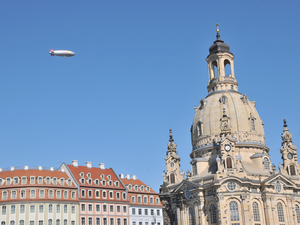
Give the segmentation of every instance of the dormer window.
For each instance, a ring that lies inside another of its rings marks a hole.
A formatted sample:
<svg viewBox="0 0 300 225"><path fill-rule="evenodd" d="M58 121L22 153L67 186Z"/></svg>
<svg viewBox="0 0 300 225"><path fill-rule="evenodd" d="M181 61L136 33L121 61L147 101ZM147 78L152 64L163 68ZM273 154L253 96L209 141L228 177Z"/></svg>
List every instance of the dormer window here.
<svg viewBox="0 0 300 225"><path fill-rule="evenodd" d="M88 182L91 186L92 183L92 179L89 179Z"/></svg>
<svg viewBox="0 0 300 225"><path fill-rule="evenodd" d="M82 177L85 175L83 174L85 173L81 172L78 174Z"/></svg>
<svg viewBox="0 0 300 225"><path fill-rule="evenodd" d="M104 180L102 180L102 185L105 186L106 185L106 181Z"/></svg>
<svg viewBox="0 0 300 225"><path fill-rule="evenodd" d="M26 184L26 179L27 181L26 177L22 177L21 182L22 184Z"/></svg>
<svg viewBox="0 0 300 225"><path fill-rule="evenodd" d="M56 185L57 183L57 179L55 178L53 178L53 184Z"/></svg>
<svg viewBox="0 0 300 225"><path fill-rule="evenodd" d="M112 186L112 181L109 181L109 186Z"/></svg>
<svg viewBox="0 0 300 225"><path fill-rule="evenodd" d="M38 177L38 184L42 184L42 177Z"/></svg>
<svg viewBox="0 0 300 225"><path fill-rule="evenodd" d="M71 180L69 178L68 180L68 185L71 186L72 184Z"/></svg>
<svg viewBox="0 0 300 225"><path fill-rule="evenodd" d="M136 184L134 188L135 188L135 191L138 191L138 186Z"/></svg>
<svg viewBox="0 0 300 225"><path fill-rule="evenodd" d="M9 178L7 178L6 184L9 185L11 184L11 179Z"/></svg>
<svg viewBox="0 0 300 225"><path fill-rule="evenodd" d="M108 175L107 178L110 179L111 179L111 175Z"/></svg>
<svg viewBox="0 0 300 225"><path fill-rule="evenodd" d="M116 188L117 187L119 186L119 182L117 180L115 183Z"/></svg>
<svg viewBox="0 0 300 225"><path fill-rule="evenodd" d="M35 182L35 178L34 177L30 177L30 184L34 184Z"/></svg>
<svg viewBox="0 0 300 225"><path fill-rule="evenodd" d="M95 180L95 184L98 185L99 185L99 180Z"/></svg>
<svg viewBox="0 0 300 225"><path fill-rule="evenodd" d="M101 179L104 179L104 175L102 173L100 176Z"/></svg>
<svg viewBox="0 0 300 225"><path fill-rule="evenodd" d="M82 178L81 181L82 185L83 184L85 183L85 179Z"/></svg>
<svg viewBox="0 0 300 225"><path fill-rule="evenodd" d="M90 173L89 173L87 173L87 177L89 177L90 179L91 175Z"/></svg>
<svg viewBox="0 0 300 225"><path fill-rule="evenodd" d="M50 178L48 176L46 179L46 184L50 184Z"/></svg>
<svg viewBox="0 0 300 225"><path fill-rule="evenodd" d="M150 187L148 185L146 188L147 192L150 192Z"/></svg>
<svg viewBox="0 0 300 225"><path fill-rule="evenodd" d="M132 188L131 183L130 185L129 183L128 188L131 192Z"/></svg>
<svg viewBox="0 0 300 225"><path fill-rule="evenodd" d="M144 187L142 186L140 186L140 190L143 192L144 191Z"/></svg>
<svg viewBox="0 0 300 225"><path fill-rule="evenodd" d="M64 185L64 179L62 177L60 180L60 184L63 185Z"/></svg>
<svg viewBox="0 0 300 225"><path fill-rule="evenodd" d="M18 184L19 183L19 179L17 178L18 177L14 178L14 184Z"/></svg>

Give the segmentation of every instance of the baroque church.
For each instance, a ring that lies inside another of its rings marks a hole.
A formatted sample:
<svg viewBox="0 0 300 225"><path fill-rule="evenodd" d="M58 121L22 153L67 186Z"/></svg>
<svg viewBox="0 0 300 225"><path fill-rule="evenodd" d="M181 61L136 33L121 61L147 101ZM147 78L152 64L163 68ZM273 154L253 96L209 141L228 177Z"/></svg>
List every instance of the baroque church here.
<svg viewBox="0 0 300 225"><path fill-rule="evenodd" d="M286 121L284 119L281 151L283 163L279 165L279 173L271 162L268 148L265 143L264 125L256 109L254 101L250 101L248 97L239 93L237 80L234 71L234 56L230 51L230 47L220 39L219 30L217 26L217 35L213 45L209 49L209 54L206 60L208 65L209 79L207 88L208 96L200 101L200 105L195 107L195 114L191 130L192 145L191 160L191 172L187 171L186 176L180 168L180 157L171 131L165 159L166 163L166 169L163 174L163 183L160 189L160 198L164 208L164 225L209 225L213 224L232 225L293 225L300 224L300 169L297 157L297 149L292 140L292 135L289 131ZM231 74L225 74L228 68Z"/></svg>

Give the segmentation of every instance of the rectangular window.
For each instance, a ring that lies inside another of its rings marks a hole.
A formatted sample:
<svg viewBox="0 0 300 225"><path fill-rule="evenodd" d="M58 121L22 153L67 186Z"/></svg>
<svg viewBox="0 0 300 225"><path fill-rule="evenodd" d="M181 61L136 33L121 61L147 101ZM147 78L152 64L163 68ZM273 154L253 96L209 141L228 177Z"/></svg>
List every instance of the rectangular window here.
<svg viewBox="0 0 300 225"><path fill-rule="evenodd" d="M64 213L67 213L68 211L68 206L66 205L64 205Z"/></svg>
<svg viewBox="0 0 300 225"><path fill-rule="evenodd" d="M16 191L12 191L11 194L11 198L14 199L16 198Z"/></svg>
<svg viewBox="0 0 300 225"><path fill-rule="evenodd" d="M53 208L52 204L49 204L49 205L48 209L49 213L53 213Z"/></svg>
<svg viewBox="0 0 300 225"><path fill-rule="evenodd" d="M90 189L88 192L88 197L91 198L92 196L92 191Z"/></svg>
<svg viewBox="0 0 300 225"><path fill-rule="evenodd" d="M142 222L139 222L139 225L142 225Z"/></svg>
<svg viewBox="0 0 300 225"><path fill-rule="evenodd" d="M81 217L81 225L85 225L85 217Z"/></svg>
<svg viewBox="0 0 300 225"><path fill-rule="evenodd" d="M35 190L31 190L30 192L31 194L31 198L35 198Z"/></svg>
<svg viewBox="0 0 300 225"><path fill-rule="evenodd" d="M160 216L160 210L157 210L157 216Z"/></svg>
<svg viewBox="0 0 300 225"><path fill-rule="evenodd" d="M40 190L40 198L44 198L44 190Z"/></svg>
<svg viewBox="0 0 300 225"><path fill-rule="evenodd" d="M6 215L6 206L2 206L2 215Z"/></svg>
<svg viewBox="0 0 300 225"><path fill-rule="evenodd" d="M123 219L123 225L127 225L127 219Z"/></svg>
<svg viewBox="0 0 300 225"><path fill-rule="evenodd" d="M26 179L27 178L23 177L21 182L22 184L26 184Z"/></svg>
<svg viewBox="0 0 300 225"><path fill-rule="evenodd" d="M71 225L75 225L75 221L71 221Z"/></svg>
<svg viewBox="0 0 300 225"><path fill-rule="evenodd" d="M15 214L15 205L12 205L11 208L11 214Z"/></svg>
<svg viewBox="0 0 300 225"><path fill-rule="evenodd" d="M56 185L57 183L57 179L55 178L53 178L53 184Z"/></svg>
<svg viewBox="0 0 300 225"><path fill-rule="evenodd" d="M99 190L95 191L95 195L98 199L100 196L99 195L99 191L97 191Z"/></svg>
<svg viewBox="0 0 300 225"><path fill-rule="evenodd" d="M132 215L135 215L135 208L132 208Z"/></svg>
<svg viewBox="0 0 300 225"><path fill-rule="evenodd" d="M102 197L105 198L106 198L106 191L103 191L102 193Z"/></svg>
<svg viewBox="0 0 300 225"><path fill-rule="evenodd" d="M61 198L61 192L59 191L56 192L56 197L59 198Z"/></svg>
<svg viewBox="0 0 300 225"><path fill-rule="evenodd" d="M125 206L123 206L123 213L127 213L127 207Z"/></svg>
<svg viewBox="0 0 300 225"><path fill-rule="evenodd" d="M68 192L66 191L64 191L64 198L67 199L68 197Z"/></svg>
<svg viewBox="0 0 300 225"><path fill-rule="evenodd" d="M39 225L43 225L43 221L41 220L39 220Z"/></svg>
<svg viewBox="0 0 300 225"><path fill-rule="evenodd" d="M145 209L145 215L148 215L148 209Z"/></svg>
<svg viewBox="0 0 300 225"><path fill-rule="evenodd" d="M147 197L144 197L144 203L147 204Z"/></svg>
<svg viewBox="0 0 300 225"><path fill-rule="evenodd" d="M116 193L116 198L119 199L120 199L120 193L118 193L120 192Z"/></svg>
<svg viewBox="0 0 300 225"><path fill-rule="evenodd" d="M142 209L138 209L138 215L142 215Z"/></svg>
<svg viewBox="0 0 300 225"><path fill-rule="evenodd" d="M99 212L100 212L100 205L97 204L96 207L96 211Z"/></svg>
<svg viewBox="0 0 300 225"><path fill-rule="evenodd" d="M34 177L30 177L30 184L34 184L35 182L34 183L35 179Z"/></svg>
<svg viewBox="0 0 300 225"><path fill-rule="evenodd" d="M121 225L121 219L119 218L117 218L117 225Z"/></svg>
<svg viewBox="0 0 300 225"><path fill-rule="evenodd" d="M75 214L75 206L72 206L71 209L71 213L74 214Z"/></svg>
<svg viewBox="0 0 300 225"><path fill-rule="evenodd" d="M121 207L119 206L117 206L117 212L121 213L119 212L121 212Z"/></svg>
<svg viewBox="0 0 300 225"><path fill-rule="evenodd" d="M39 213L43 213L44 210L42 209L44 209L43 206L44 205L39 205Z"/></svg>
<svg viewBox="0 0 300 225"><path fill-rule="evenodd" d="M136 198L138 199L138 203L143 203L141 201L141 197Z"/></svg>
<svg viewBox="0 0 300 225"><path fill-rule="evenodd" d="M76 197L76 193L74 192L72 192L71 197L73 199L77 198Z"/></svg>
<svg viewBox="0 0 300 225"><path fill-rule="evenodd" d="M107 218L103 218L103 225L107 225Z"/></svg>
<svg viewBox="0 0 300 225"><path fill-rule="evenodd" d="M155 210L151 209L151 215L154 215L154 211Z"/></svg>
<svg viewBox="0 0 300 225"><path fill-rule="evenodd" d="M114 219L112 218L110 218L110 225L114 225Z"/></svg>
<svg viewBox="0 0 300 225"><path fill-rule="evenodd" d="M113 198L113 192L109 192L109 198Z"/></svg>
<svg viewBox="0 0 300 225"><path fill-rule="evenodd" d="M34 221L30 221L30 225L34 225Z"/></svg>
<svg viewBox="0 0 300 225"><path fill-rule="evenodd" d="M81 211L85 211L85 204L81 204Z"/></svg>
<svg viewBox="0 0 300 225"><path fill-rule="evenodd" d="M114 212L114 206L112 205L110 205L110 212Z"/></svg>
<svg viewBox="0 0 300 225"><path fill-rule="evenodd" d="M38 180L38 184L42 184L42 177L39 177Z"/></svg>
<svg viewBox="0 0 300 225"><path fill-rule="evenodd" d="M56 208L57 209L56 212L59 213L60 213L60 205L57 205Z"/></svg>
<svg viewBox="0 0 300 225"><path fill-rule="evenodd" d="M103 205L103 212L107 212L107 205Z"/></svg>
<svg viewBox="0 0 300 225"><path fill-rule="evenodd" d="M96 218L96 225L100 225L100 218Z"/></svg>
<svg viewBox="0 0 300 225"><path fill-rule="evenodd" d="M90 216L88 219L88 225L92 225L92 218Z"/></svg>
<svg viewBox="0 0 300 225"><path fill-rule="evenodd" d="M2 193L2 199L5 200L7 199L7 192L6 191Z"/></svg>
<svg viewBox="0 0 300 225"><path fill-rule="evenodd" d="M92 209L92 204L88 204L88 211L90 211L91 213Z"/></svg>
<svg viewBox="0 0 300 225"><path fill-rule="evenodd" d="M25 205L20 205L20 213L25 213Z"/></svg>
<svg viewBox="0 0 300 225"><path fill-rule="evenodd" d="M36 206L32 205L30 207L30 213L34 213L35 211L35 207Z"/></svg>

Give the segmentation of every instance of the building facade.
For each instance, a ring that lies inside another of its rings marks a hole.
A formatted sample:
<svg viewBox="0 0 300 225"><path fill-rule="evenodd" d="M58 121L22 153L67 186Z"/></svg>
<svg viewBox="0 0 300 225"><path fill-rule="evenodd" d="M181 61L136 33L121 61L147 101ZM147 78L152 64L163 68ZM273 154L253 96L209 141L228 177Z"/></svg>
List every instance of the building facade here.
<svg viewBox="0 0 300 225"><path fill-rule="evenodd" d="M209 225L213 224L232 225L291 225L300 224L300 169L297 157L297 149L292 140L292 135L287 127L286 121L284 120L281 151L283 162L279 167L279 173L271 162L268 148L265 143L264 127L263 122L256 109L254 101L250 101L248 97L239 93L237 80L234 71L234 56L230 51L230 47L220 39L219 31L217 28L217 39L209 49L209 54L206 60L208 65L209 79L207 88L208 94L195 109L195 114L191 130L192 145L191 160L191 172L187 171L185 179L183 173L180 169L180 160L171 131L166 158L166 170L163 175L163 183L160 189L160 196L164 209L164 224L181 225Z"/></svg>
<svg viewBox="0 0 300 225"><path fill-rule="evenodd" d="M8 170L0 170L0 206L1 210L0 223L2 225L53 225L57 224L62 225L74 225L78 224L78 200L77 189L71 179L63 171L55 171L51 168L46 170L40 167L34 170L25 165L24 169L17 169L12 167Z"/></svg>
<svg viewBox="0 0 300 225"><path fill-rule="evenodd" d="M78 189L79 203L79 217L80 225L129 225L129 203L127 191L124 185L115 173L113 169L109 168L105 168L104 164L100 162L99 167L92 167L91 162L86 162L86 166L79 166L77 160L73 160L71 165L63 163L59 170L64 170L74 178L75 185Z"/></svg>
<svg viewBox="0 0 300 225"><path fill-rule="evenodd" d="M129 217L130 225L163 225L163 220L162 205L160 201L159 196L150 186L145 184L141 180L137 179L135 175L132 175L132 178L128 173L125 177L124 174L120 174L119 176L121 180L126 187L128 192L129 202L130 200Z"/></svg>

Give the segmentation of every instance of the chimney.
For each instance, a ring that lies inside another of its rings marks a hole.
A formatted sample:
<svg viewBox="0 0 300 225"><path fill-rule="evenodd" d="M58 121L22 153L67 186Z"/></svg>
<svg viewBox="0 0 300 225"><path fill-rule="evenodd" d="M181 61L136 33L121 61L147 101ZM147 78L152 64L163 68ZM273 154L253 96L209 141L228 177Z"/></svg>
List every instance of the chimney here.
<svg viewBox="0 0 300 225"><path fill-rule="evenodd" d="M15 170L15 167L11 167L10 170L13 171Z"/></svg>
<svg viewBox="0 0 300 225"><path fill-rule="evenodd" d="M24 166L24 170L28 170L29 169L28 166Z"/></svg>
<svg viewBox="0 0 300 225"><path fill-rule="evenodd" d="M89 161L86 162L86 167L88 168L92 168L92 163Z"/></svg>
<svg viewBox="0 0 300 225"><path fill-rule="evenodd" d="M74 167L78 167L78 160L74 160L73 159L72 164Z"/></svg>
<svg viewBox="0 0 300 225"><path fill-rule="evenodd" d="M0 168L0 172L4 171L2 170L4 169Z"/></svg>
<svg viewBox="0 0 300 225"><path fill-rule="evenodd" d="M136 177L136 175L132 175L132 179L134 180L138 179Z"/></svg>
<svg viewBox="0 0 300 225"><path fill-rule="evenodd" d="M120 179L124 179L124 174L119 174Z"/></svg>
<svg viewBox="0 0 300 225"><path fill-rule="evenodd" d="M106 169L105 168L105 164L103 163L99 163L99 168L102 170Z"/></svg>
<svg viewBox="0 0 300 225"><path fill-rule="evenodd" d="M126 179L130 180L130 174L126 174Z"/></svg>
<svg viewBox="0 0 300 225"><path fill-rule="evenodd" d="M40 166L39 165L38 170L42 171L42 166Z"/></svg>
<svg viewBox="0 0 300 225"><path fill-rule="evenodd" d="M63 172L64 174L65 171L63 167L61 170L61 172Z"/></svg>
<svg viewBox="0 0 300 225"><path fill-rule="evenodd" d="M54 168L52 167L50 167L50 171L54 171Z"/></svg>

